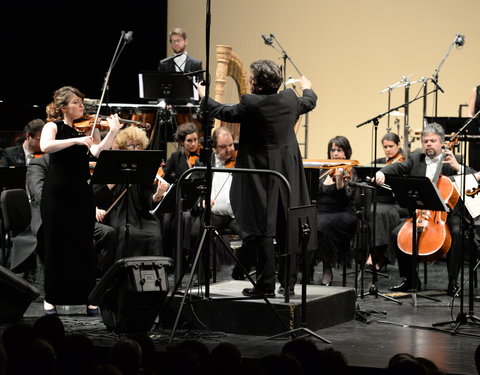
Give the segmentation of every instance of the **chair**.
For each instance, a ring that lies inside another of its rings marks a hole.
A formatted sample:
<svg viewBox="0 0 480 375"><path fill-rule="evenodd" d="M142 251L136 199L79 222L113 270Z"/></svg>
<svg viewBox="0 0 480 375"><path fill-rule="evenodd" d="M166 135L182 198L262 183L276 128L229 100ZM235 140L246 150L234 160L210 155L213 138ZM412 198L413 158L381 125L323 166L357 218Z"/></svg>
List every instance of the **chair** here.
<svg viewBox="0 0 480 375"><path fill-rule="evenodd" d="M20 272L23 265L30 257L33 254L36 247L36 238L31 232L30 228L31 214L31 210L29 200L26 191L22 189L9 189L1 192L0 201L3 216L3 220L5 231L5 239L6 247L4 251L4 259L9 265L10 270L14 272Z"/></svg>

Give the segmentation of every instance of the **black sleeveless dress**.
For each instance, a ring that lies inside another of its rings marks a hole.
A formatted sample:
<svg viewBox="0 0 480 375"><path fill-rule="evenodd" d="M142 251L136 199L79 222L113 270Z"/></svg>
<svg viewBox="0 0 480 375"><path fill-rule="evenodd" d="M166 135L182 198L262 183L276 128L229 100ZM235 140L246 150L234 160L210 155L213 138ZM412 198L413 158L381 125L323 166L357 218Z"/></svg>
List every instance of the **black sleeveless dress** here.
<svg viewBox="0 0 480 375"><path fill-rule="evenodd" d="M45 246L45 300L53 304L64 305L87 304L89 295L95 284L95 260L93 246L93 236L95 220L95 211L92 188L89 183L90 179L88 149L84 146L75 145L51 154L48 173L42 190L41 209ZM80 136L76 130L60 121L56 123L58 129L56 139L66 139Z"/></svg>

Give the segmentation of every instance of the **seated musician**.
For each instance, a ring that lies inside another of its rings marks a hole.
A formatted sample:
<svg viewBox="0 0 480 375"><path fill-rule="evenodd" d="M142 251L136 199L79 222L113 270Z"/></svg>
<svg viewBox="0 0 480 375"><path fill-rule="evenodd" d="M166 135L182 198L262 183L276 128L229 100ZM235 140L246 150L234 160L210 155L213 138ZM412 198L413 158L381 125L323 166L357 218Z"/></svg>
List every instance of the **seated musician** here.
<svg viewBox="0 0 480 375"><path fill-rule="evenodd" d="M115 228L117 232L118 240L116 259L144 255L157 256L162 255L162 242L161 227L158 218L149 212L153 208L155 203L159 202L168 188L168 184L162 180L156 183L152 180L152 185L117 185L113 184L103 185L96 185L94 188L97 205L108 211L104 218L105 223ZM114 140L114 148L121 150L144 150L148 144L148 138L144 130L134 126L131 126L120 131ZM128 224L128 244L126 240L126 224Z"/></svg>
<svg viewBox="0 0 480 375"><path fill-rule="evenodd" d="M399 225L401 221L400 215L401 209L391 193L387 195L377 194L376 200L375 235L375 246L373 252L368 258L366 264L368 266L375 264L376 269L380 270L382 266L389 264L395 264L396 258L395 251L395 247L391 239L391 233L393 229ZM399 136L395 133L389 132L384 135L382 139L382 146L386 157L376 159L376 164L385 164L389 165L393 163L405 161L406 159L403 154L400 143L401 143Z"/></svg>
<svg viewBox="0 0 480 375"><path fill-rule="evenodd" d="M318 241L317 260L323 261L323 273L321 285L330 286L333 280L332 265L338 260L342 263L345 259L344 252L348 249L348 244L355 234L358 220L354 203L352 188L348 186L348 180L355 177L350 175L346 169L342 168L336 168L322 173L320 177L317 201L317 223ZM329 141L328 146L328 159L350 159L352 151L349 141L345 136L336 136ZM354 173L352 168L349 173Z"/></svg>
<svg viewBox="0 0 480 375"><path fill-rule="evenodd" d="M461 173L462 167L453 153L448 149L444 151L444 158L441 162L442 147L444 144L445 135L442 126L436 123L432 123L425 126L421 137L422 145L422 150L415 151L410 155L409 159L403 162L395 163L386 166L376 173L375 181L379 186L384 184L386 175L428 176L432 180L438 167L444 176L452 176ZM448 295L453 296L458 288L457 279L460 268L460 250L461 246L460 239L460 204L457 203L454 209L448 214L447 223L450 229L452 241L450 249L447 255L448 277L448 284L447 291ZM396 245L396 250L400 275L403 279L400 284L389 288L393 291L407 291L413 287L411 267L412 261L412 256L403 252ZM393 230L393 235L396 239L401 227L401 225ZM416 275L418 289L420 289L420 281Z"/></svg>
<svg viewBox="0 0 480 375"><path fill-rule="evenodd" d="M211 224L219 231L227 229L240 236L242 240L247 236L241 230L235 219L230 201L230 190L232 179L232 173L213 173L212 180L211 203ZM219 127L212 134L213 151L212 158L212 167L219 168L233 168L235 165L236 152L234 147L233 136L230 130L226 127ZM204 219L203 214L195 219L192 229L192 244L197 244ZM249 252L239 248L237 255L244 266L249 270L250 266L254 265L255 261L249 260ZM236 265L232 272L233 279L244 279L245 277L240 268Z"/></svg>
<svg viewBox="0 0 480 375"><path fill-rule="evenodd" d="M175 137L178 142L179 147L177 151L174 151L168 159L164 168L163 169L165 180L170 183L174 182L187 170L193 167L199 156L200 149L198 128L192 123L187 123L179 126L176 132Z"/></svg>
<svg viewBox="0 0 480 375"><path fill-rule="evenodd" d="M34 157L34 155L41 152L40 145L40 137L43 127L45 124L43 120L39 119L34 119L26 125L23 131L23 137L24 139L21 145L9 147L3 150L0 150L0 167L15 167L26 166Z"/></svg>

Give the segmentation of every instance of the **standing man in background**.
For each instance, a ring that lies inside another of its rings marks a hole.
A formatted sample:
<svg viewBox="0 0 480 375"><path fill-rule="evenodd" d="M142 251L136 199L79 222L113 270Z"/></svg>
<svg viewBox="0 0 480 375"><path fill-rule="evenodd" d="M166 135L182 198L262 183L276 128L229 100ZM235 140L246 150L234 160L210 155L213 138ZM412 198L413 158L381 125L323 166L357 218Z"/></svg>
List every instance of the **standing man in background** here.
<svg viewBox="0 0 480 375"><path fill-rule="evenodd" d="M188 55L186 48L188 44L187 34L182 28L175 28L169 32L169 42L173 51L174 55L161 60L158 67L158 71L163 72L192 72L202 70L202 61ZM194 76L199 80L203 79L203 73Z"/></svg>

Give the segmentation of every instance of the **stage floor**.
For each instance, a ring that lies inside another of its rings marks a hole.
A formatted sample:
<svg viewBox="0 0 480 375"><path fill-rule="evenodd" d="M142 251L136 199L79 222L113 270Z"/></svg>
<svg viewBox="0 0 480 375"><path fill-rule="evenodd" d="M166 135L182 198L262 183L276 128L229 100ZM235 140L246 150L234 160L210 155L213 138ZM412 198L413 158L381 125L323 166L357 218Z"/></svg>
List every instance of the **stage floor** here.
<svg viewBox="0 0 480 375"><path fill-rule="evenodd" d="M355 373L369 372L386 367L390 358L396 353L405 352L433 360L442 370L450 374L476 374L474 362L474 351L480 343L480 326L462 324L453 336L452 334L453 323L437 328L432 327L432 323L455 320L460 310L469 313L468 298L468 285L462 310L459 297L451 304L452 298L444 294L447 284L446 266L444 262L428 264L428 284L423 294L436 297L439 301L432 301L418 296L416 306L413 305L411 295L398 296L397 302L369 295L357 299L358 308L365 313L366 320L355 319L314 331L319 335L332 343L328 344L313 338L319 348L333 348L342 352ZM268 340L267 336L235 334L212 330L206 325L203 331L183 325L175 334L173 343L188 339L197 339L203 342L211 349L221 342L230 342L238 346L243 356L250 358L259 358L268 354L279 354L287 338ZM84 315L85 307L59 307L58 311L67 331L85 333L99 346L108 347L122 336L111 333L106 330L101 318L92 318ZM386 277L380 277L377 285L380 292L388 294L387 287L399 281L398 272L395 266L387 268ZM151 333L158 350L164 350L168 346L171 333L171 329L155 328ZM24 315L24 321L32 323L43 314L42 301L41 297L32 303ZM230 267L224 266L218 274L218 280L223 281L228 280L230 275ZM341 270L337 268L334 272L334 286L341 286ZM223 283L232 288L232 294L240 294L238 289L246 284ZM354 289L355 277L350 273L347 278L347 288ZM366 273L364 280L366 293L371 283L371 274ZM321 265L314 274L314 284L319 284ZM473 306L473 317L477 311L480 317L480 303L475 302ZM474 290L475 295L480 295L480 287ZM298 292L295 300L301 298ZM275 300L282 299L278 295ZM220 315L215 319L223 319Z"/></svg>

